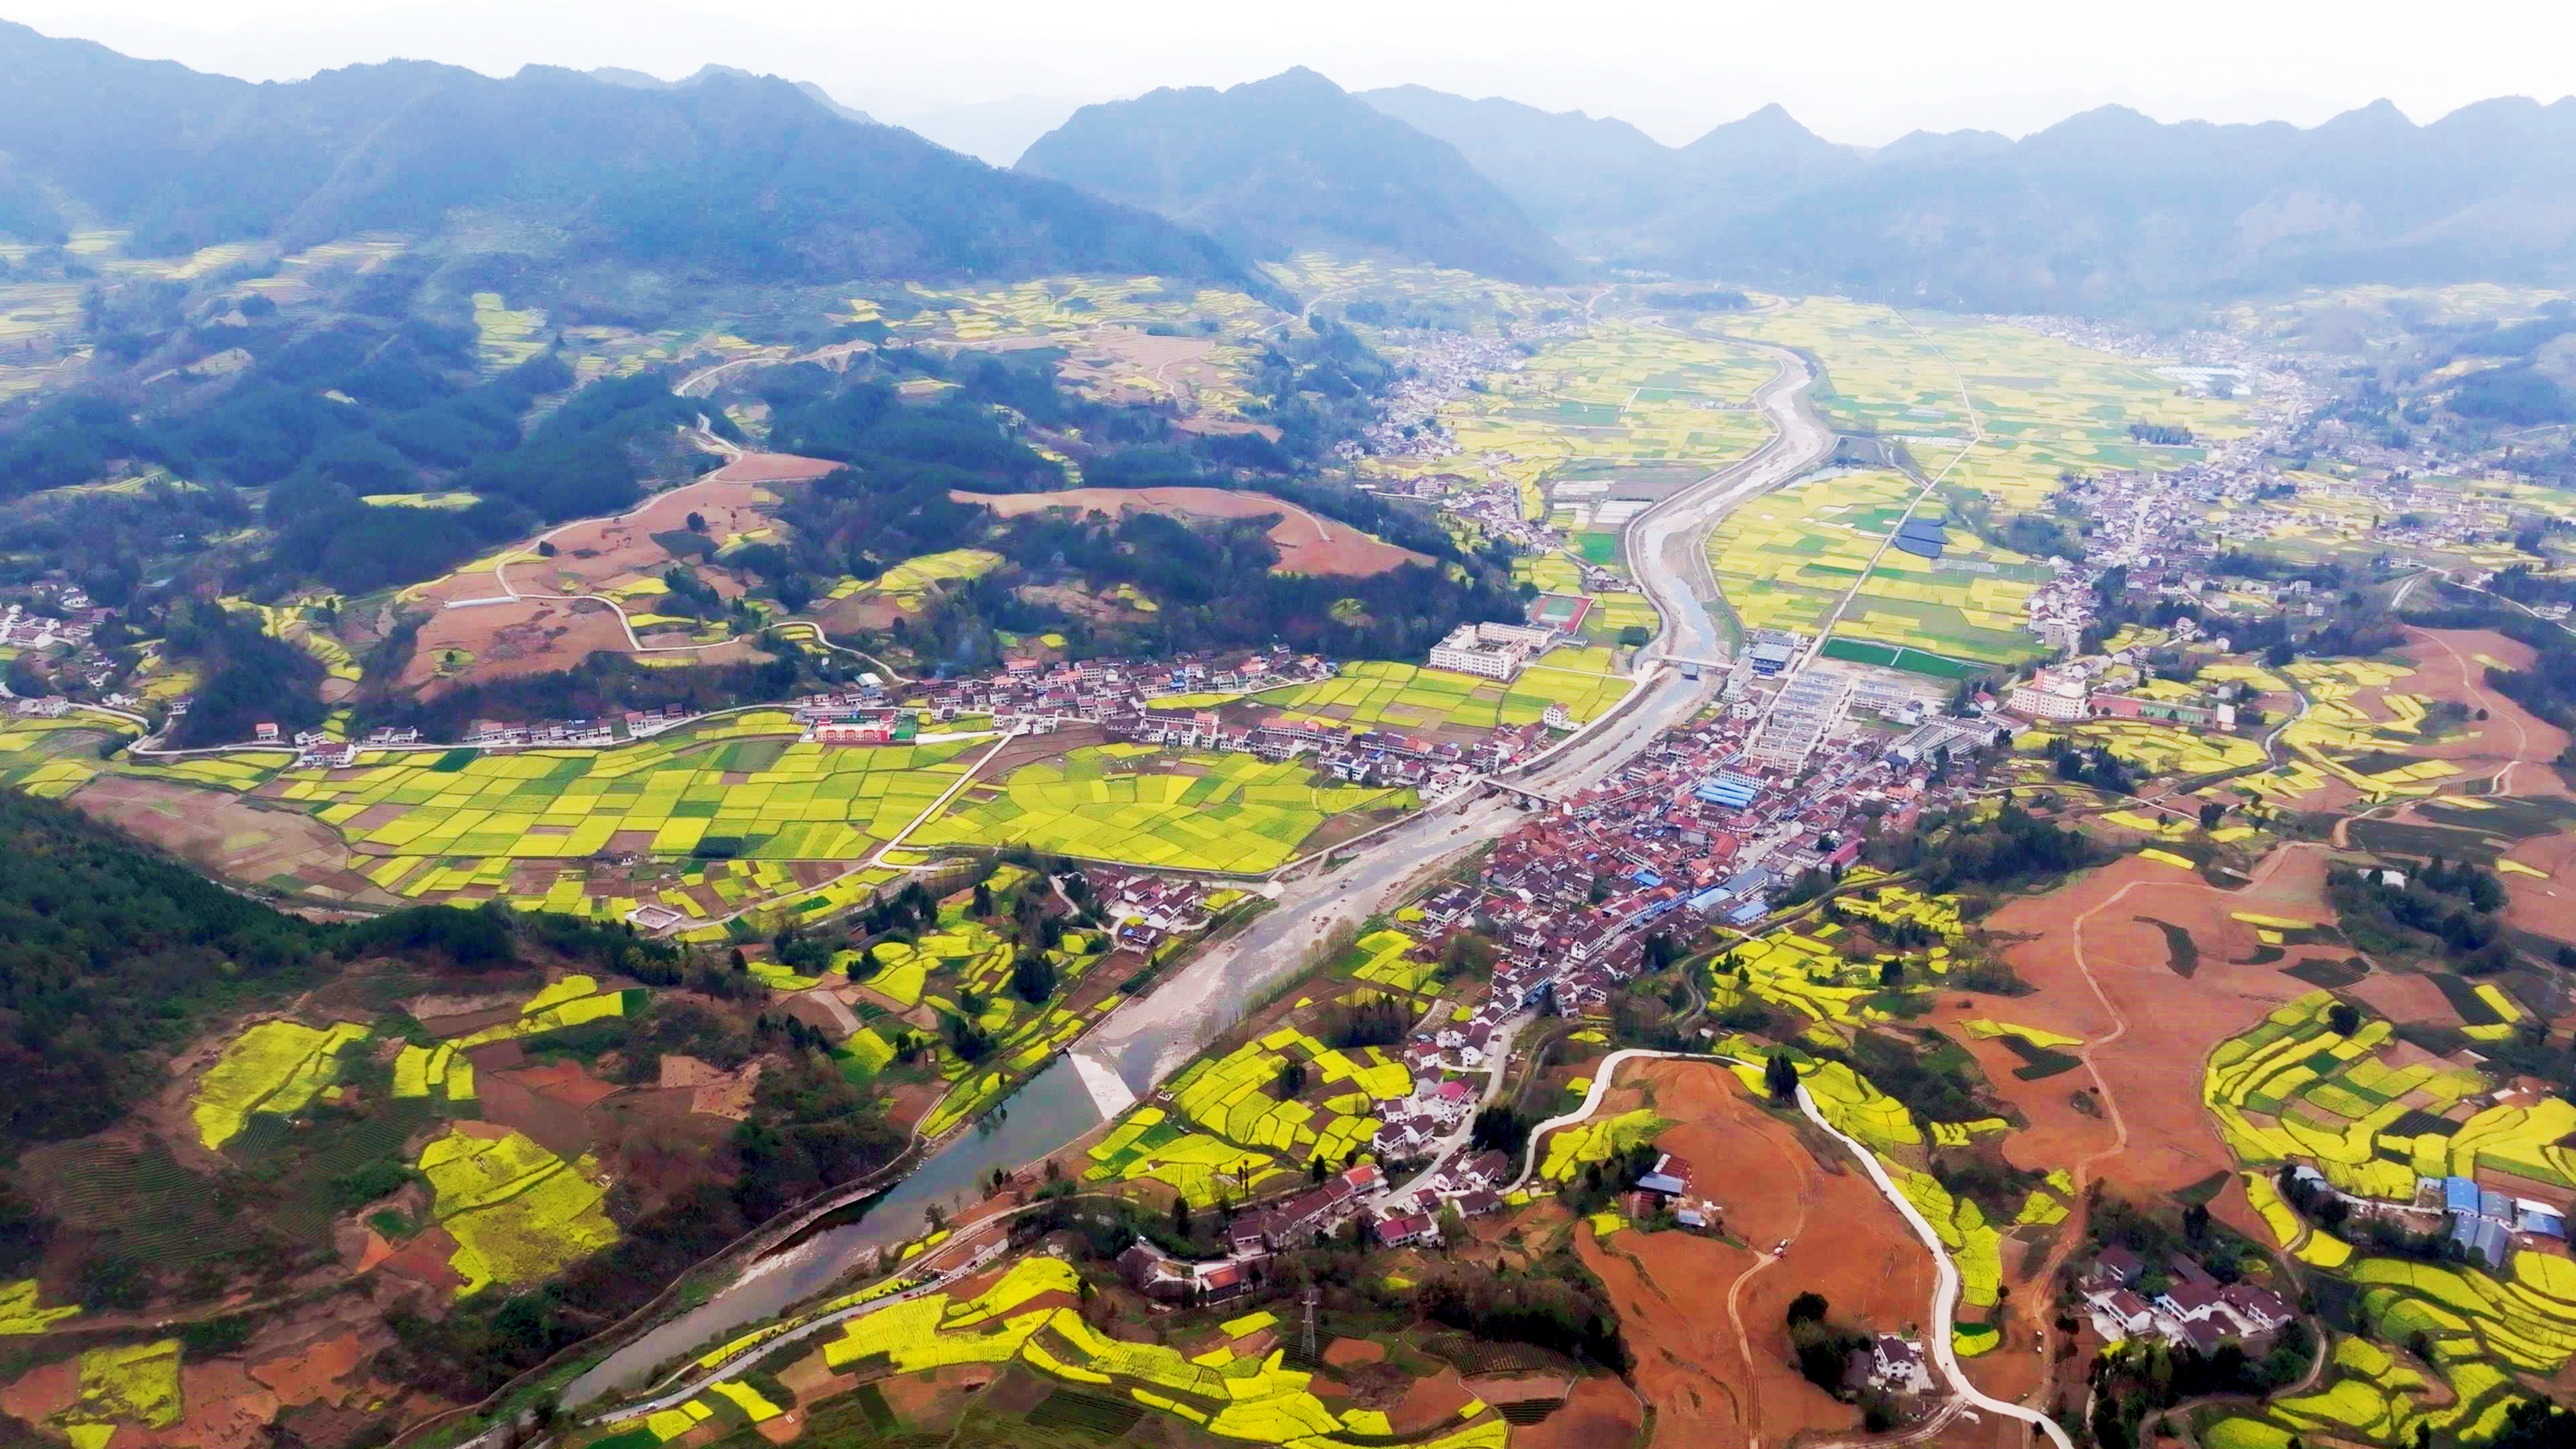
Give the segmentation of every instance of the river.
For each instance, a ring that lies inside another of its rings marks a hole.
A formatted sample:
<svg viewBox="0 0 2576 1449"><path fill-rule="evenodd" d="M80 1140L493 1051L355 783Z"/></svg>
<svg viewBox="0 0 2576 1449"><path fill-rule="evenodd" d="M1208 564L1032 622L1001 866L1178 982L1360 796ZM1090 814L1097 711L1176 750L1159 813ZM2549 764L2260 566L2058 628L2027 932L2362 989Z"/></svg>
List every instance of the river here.
<svg viewBox="0 0 2576 1449"><path fill-rule="evenodd" d="M1069 1143L1146 1094L1303 965L1308 950L1337 929L1380 912L1409 879L1512 828L1523 812L1495 798L1428 813L1371 841L1356 862L1295 881L1249 929L1200 953L1148 994L1129 1002L1010 1099L1008 1120L954 1140L850 1222L817 1231L760 1261L706 1302L642 1335L568 1385L562 1402L575 1408L611 1391L640 1387L656 1364L778 1315L836 1282L872 1250L898 1243L920 1231L925 1207L974 1198L995 1167L1013 1171ZM1812 375L1795 355L1770 348L1783 370L1755 396L1777 431L1772 442L1635 517L1625 540L1638 579L1664 619L1656 653L1713 660L1720 644L1714 624L1690 581L1705 574L1701 538L1725 510L1817 467L1831 452L1832 435L1798 408ZM1687 680L1675 668L1653 666L1642 696L1622 715L1547 760L1520 782L1553 794L1582 788L1612 771L1658 733L1691 717L1713 691L1715 679Z"/></svg>

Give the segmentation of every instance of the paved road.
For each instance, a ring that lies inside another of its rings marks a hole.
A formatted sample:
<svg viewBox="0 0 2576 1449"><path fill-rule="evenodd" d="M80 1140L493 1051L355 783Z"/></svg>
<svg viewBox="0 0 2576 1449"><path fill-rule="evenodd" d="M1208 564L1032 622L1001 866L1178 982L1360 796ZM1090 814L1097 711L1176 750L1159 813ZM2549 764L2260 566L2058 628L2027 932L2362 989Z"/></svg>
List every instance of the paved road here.
<svg viewBox="0 0 2576 1449"><path fill-rule="evenodd" d="M1276 905L1240 935L1202 952L1149 995L1122 1008L1074 1049L1081 1075L1092 1081L1113 1074L1140 1097L1301 968L1308 952L1343 925L1354 925L1387 908L1409 881L1514 828L1522 813L1496 799L1430 813L1382 835L1353 864L1284 884ZM1784 349L1767 349L1782 370L1756 394L1755 404L1773 420L1777 435L1749 457L1709 475L1631 520L1625 540L1636 577L1663 617L1663 633L1640 659L1662 654L1714 657L1721 640L1693 581L1706 580L1705 534L1728 509L1807 473L1831 456L1834 436L1802 407L1814 376L1803 360ZM1583 788L1619 768L1659 732L1685 721L1705 703L1716 682L1688 680L1655 663L1623 714L1552 755L1519 781L1557 795Z"/></svg>

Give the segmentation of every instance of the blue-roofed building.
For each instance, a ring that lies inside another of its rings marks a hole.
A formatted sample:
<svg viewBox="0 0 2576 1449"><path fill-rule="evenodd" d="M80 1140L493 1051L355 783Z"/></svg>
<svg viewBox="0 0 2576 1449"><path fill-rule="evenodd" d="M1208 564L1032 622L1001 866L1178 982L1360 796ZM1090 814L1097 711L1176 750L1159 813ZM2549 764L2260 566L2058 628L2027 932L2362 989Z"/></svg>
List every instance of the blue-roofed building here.
<svg viewBox="0 0 2576 1449"><path fill-rule="evenodd" d="M1722 887L1711 887L1690 897L1687 904L1692 911L1704 916L1715 910L1728 896Z"/></svg>
<svg viewBox="0 0 2576 1449"><path fill-rule="evenodd" d="M1765 642L1753 645L1749 652L1749 659L1756 675L1771 676L1779 674L1791 662L1795 652L1790 645Z"/></svg>
<svg viewBox="0 0 2576 1449"><path fill-rule="evenodd" d="M2500 1271L2505 1267L2510 1253L2510 1242L2503 1224L2481 1218L2459 1217L2454 1219L2449 1235L2474 1259L2482 1260L2491 1271Z"/></svg>
<svg viewBox="0 0 2576 1449"><path fill-rule="evenodd" d="M2567 1236L2566 1224L2562 1213L2546 1204L2530 1200L2520 1200L2516 1228L2523 1233L2565 1241Z"/></svg>
<svg viewBox="0 0 2576 1449"><path fill-rule="evenodd" d="M1701 783L1694 792L1697 798L1705 802L1739 810L1749 806L1759 792L1758 786L1720 778Z"/></svg>
<svg viewBox="0 0 2576 1449"><path fill-rule="evenodd" d="M2511 1223L2517 1220L2518 1214L2513 1200L2506 1194L2492 1190L2480 1190L2478 1212L2484 1217L2503 1223Z"/></svg>
<svg viewBox="0 0 2576 1449"><path fill-rule="evenodd" d="M1630 878L1638 885L1650 889L1660 886L1665 879L1657 872L1647 867L1640 867L1632 873Z"/></svg>
<svg viewBox="0 0 2576 1449"><path fill-rule="evenodd" d="M1766 867L1754 866L1741 871L1723 883L1723 889L1733 896L1747 896L1766 890L1778 877Z"/></svg>
<svg viewBox="0 0 2576 1449"><path fill-rule="evenodd" d="M1731 925L1744 926L1759 920L1768 910L1767 901L1758 898L1744 902L1728 912L1725 918Z"/></svg>
<svg viewBox="0 0 2576 1449"><path fill-rule="evenodd" d="M2475 1215L2481 1210L2479 1189L2472 1179L2462 1176L2451 1176L2444 1179L2445 1209L2453 1213Z"/></svg>

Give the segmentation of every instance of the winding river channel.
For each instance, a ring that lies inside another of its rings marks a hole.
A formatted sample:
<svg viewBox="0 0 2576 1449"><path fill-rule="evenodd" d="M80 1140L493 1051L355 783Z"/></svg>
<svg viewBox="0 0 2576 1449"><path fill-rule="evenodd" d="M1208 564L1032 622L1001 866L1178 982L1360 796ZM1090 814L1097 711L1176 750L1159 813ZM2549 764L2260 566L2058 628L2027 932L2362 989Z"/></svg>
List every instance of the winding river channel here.
<svg viewBox="0 0 2576 1449"><path fill-rule="evenodd" d="M1498 796L1454 808L1436 808L1372 840L1356 862L1284 883L1274 906L1245 931L1201 952L1149 994L1131 1001L1009 1099L994 1127L961 1133L849 1221L810 1232L749 1266L734 1282L698 1305L631 1340L567 1386L562 1401L568 1409L644 1384L655 1366L770 1318L830 1286L871 1253L917 1234L926 1208L974 1201L994 1169L1015 1170L1074 1141L1152 1090L1304 964L1308 951L1338 928L1376 914L1422 873L1511 830L1523 814ZM1764 447L1665 499L1630 522L1624 541L1632 568L1662 617L1662 636L1640 659L1638 680L1625 707L1537 763L1513 783L1553 795L1580 789L1610 774L1660 732L1691 717L1714 690L1716 669L1695 680L1660 659L1719 659L1720 637L1701 596L1711 586L1703 550L1706 533L1730 508L1808 473L1831 456L1833 434L1802 407L1814 377L1807 361L1785 350L1765 347L1781 370L1754 398L1776 430Z"/></svg>

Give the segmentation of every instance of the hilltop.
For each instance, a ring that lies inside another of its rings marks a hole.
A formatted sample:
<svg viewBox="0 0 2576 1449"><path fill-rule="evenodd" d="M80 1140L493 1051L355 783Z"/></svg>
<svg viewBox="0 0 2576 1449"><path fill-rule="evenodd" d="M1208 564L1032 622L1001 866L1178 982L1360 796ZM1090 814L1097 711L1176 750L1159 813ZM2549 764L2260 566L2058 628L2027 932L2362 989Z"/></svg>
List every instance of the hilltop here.
<svg viewBox="0 0 2576 1449"><path fill-rule="evenodd" d="M1380 111L1312 71L1299 68L1222 91L1204 87L1157 90L1135 100L1088 106L1031 146L1015 168L1021 174L1053 178L1207 231L1245 257L1270 260L1306 247L1377 252L1526 283L1564 281L1575 269L1568 255L1453 146Z"/></svg>

